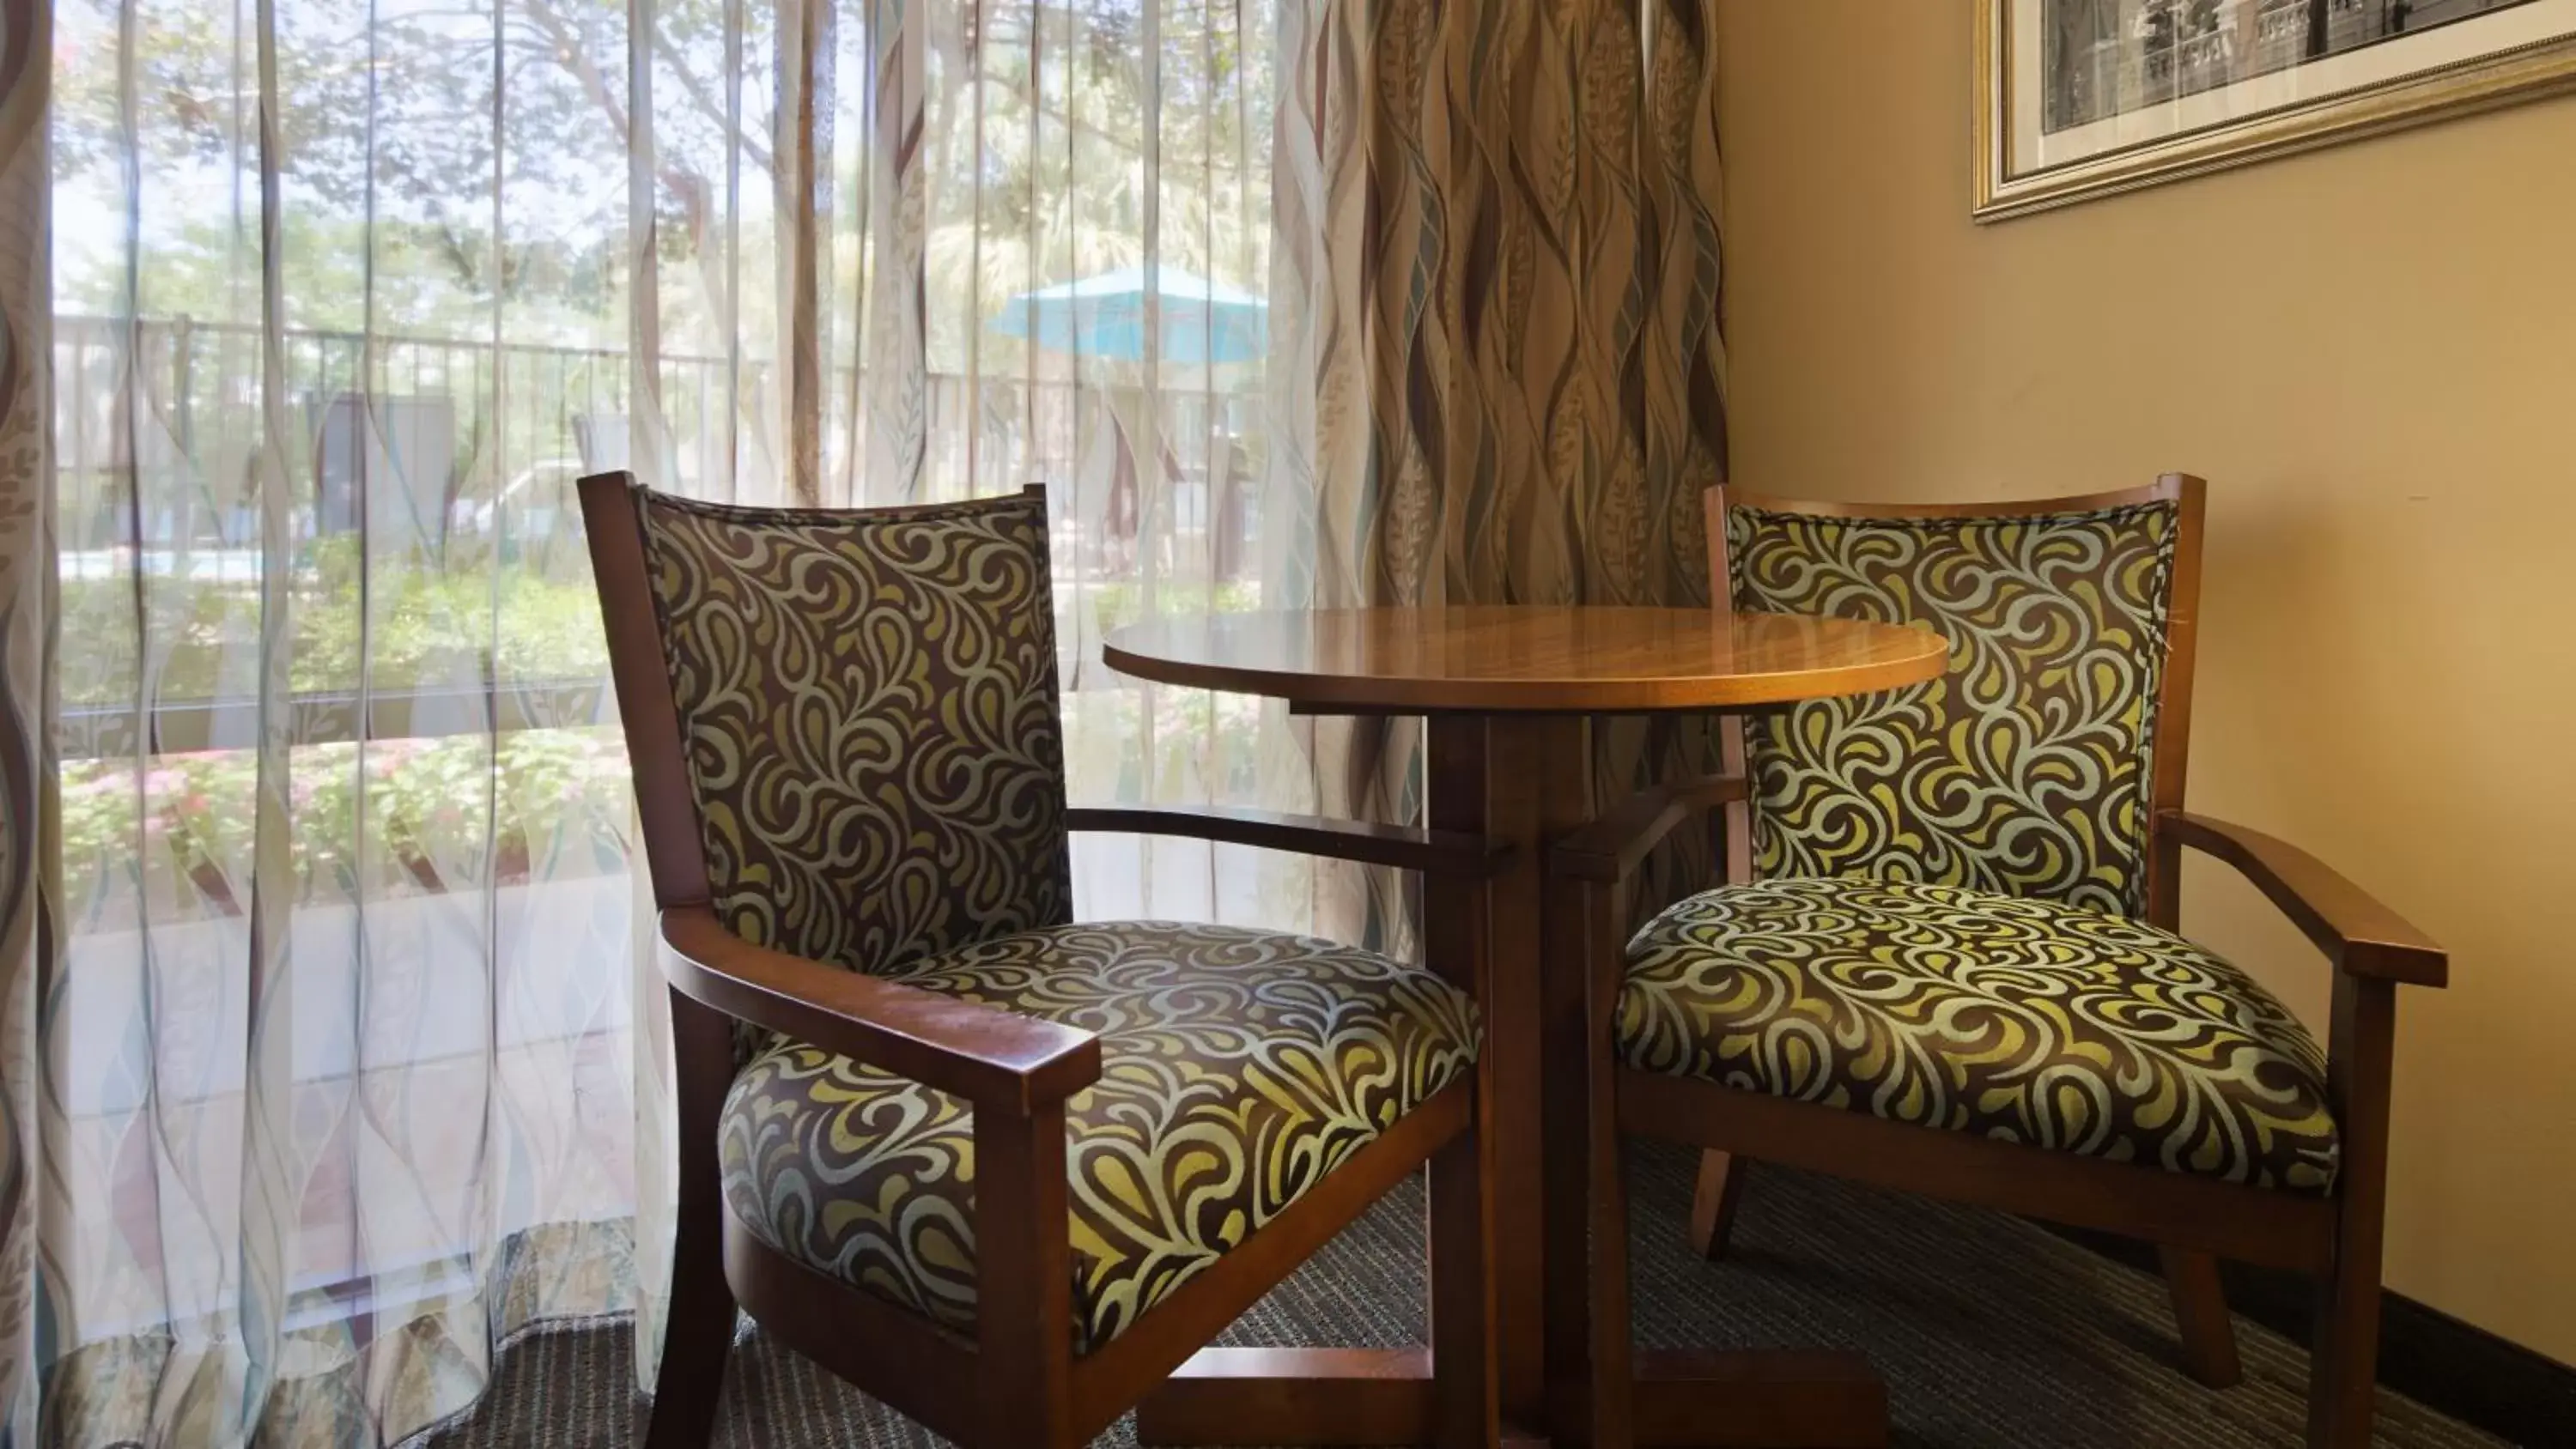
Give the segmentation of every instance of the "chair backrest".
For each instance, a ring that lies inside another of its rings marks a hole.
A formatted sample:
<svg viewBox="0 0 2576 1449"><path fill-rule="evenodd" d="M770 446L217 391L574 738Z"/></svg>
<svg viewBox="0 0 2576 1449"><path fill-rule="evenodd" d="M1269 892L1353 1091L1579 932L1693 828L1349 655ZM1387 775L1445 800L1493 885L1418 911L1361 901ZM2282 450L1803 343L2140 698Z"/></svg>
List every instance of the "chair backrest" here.
<svg viewBox="0 0 2576 1449"><path fill-rule="evenodd" d="M857 970L883 972L995 935L1069 920L1070 886L1046 503L1040 491L955 504L859 511L755 509L688 501L644 490L627 473L587 477L580 484L658 905L708 904L744 940Z"/></svg>
<svg viewBox="0 0 2576 1449"><path fill-rule="evenodd" d="M1952 647L1944 678L1886 694L1812 702L1744 725L1751 866L1758 875L1859 875L1970 887L2171 922L2174 883L2158 878L2150 838L2155 812L2180 806L2185 776L2204 484L2173 474L2144 489L2022 503L1906 506L1801 502L1712 489L1709 528L1714 599L1732 609L1861 618L1938 630Z"/></svg>

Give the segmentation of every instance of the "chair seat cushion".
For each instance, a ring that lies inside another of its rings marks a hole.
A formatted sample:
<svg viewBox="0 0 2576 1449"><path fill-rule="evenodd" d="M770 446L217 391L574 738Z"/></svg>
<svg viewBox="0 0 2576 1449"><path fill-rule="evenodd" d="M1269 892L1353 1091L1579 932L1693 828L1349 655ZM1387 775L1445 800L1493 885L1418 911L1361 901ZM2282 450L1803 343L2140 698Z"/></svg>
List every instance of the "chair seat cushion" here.
<svg viewBox="0 0 2576 1449"><path fill-rule="evenodd" d="M1067 1102L1068 1166L1077 1351L1101 1345L1285 1208L1413 1108L1473 1071L1480 1031L1472 999L1427 972L1366 951L1306 937L1221 926L1132 922L1060 926L1015 933L942 955L896 976L908 984L1098 1033L1103 1076ZM720 1153L730 1212L767 1244L814 1268L971 1334L976 1304L972 1115L967 1102L808 1045L786 1041L755 1058L735 1080L722 1115Z"/></svg>
<svg viewBox="0 0 2576 1449"><path fill-rule="evenodd" d="M2131 919L2058 904L1953 887L1809 877L1722 888L1683 900L1651 920L1631 941L1618 1015L1619 1055L1631 1067L2057 1150L2143 1164L2244 1184L2322 1195L2332 1188L2339 1153L2318 1045L2278 1001L2237 968L2175 935Z"/></svg>

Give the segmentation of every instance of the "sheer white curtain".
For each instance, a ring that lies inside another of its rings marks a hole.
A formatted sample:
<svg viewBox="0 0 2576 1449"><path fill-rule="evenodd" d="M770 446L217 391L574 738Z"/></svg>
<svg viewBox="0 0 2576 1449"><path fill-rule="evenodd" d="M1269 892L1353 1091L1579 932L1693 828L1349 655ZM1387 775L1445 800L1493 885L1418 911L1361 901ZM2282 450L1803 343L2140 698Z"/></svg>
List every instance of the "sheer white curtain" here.
<svg viewBox="0 0 2576 1449"><path fill-rule="evenodd" d="M378 1443L467 1403L487 1376L495 1341L529 1321L619 1308L630 1297L633 1187L627 791L615 728L602 716L597 622L565 494L626 392L620 198L594 184L623 167L621 127L579 83L585 56L622 71L622 32L550 45L513 9L403 0L71 0L52 13L53 449L60 610L61 950L42 986L39 1356L48 1439L72 1444Z"/></svg>
<svg viewBox="0 0 2576 1449"><path fill-rule="evenodd" d="M1315 795L1308 757L1280 707L1249 698L1150 687L1107 674L1098 659L1104 633L1147 615L1291 605L1306 599L1291 563L1312 530L1273 500L1271 336L1296 308L1269 288L1277 11L1269 0L633 0L628 13L660 39L633 77L642 124L627 157L632 246L634 351L660 365L639 375L631 415L634 467L656 486L748 502L841 505L925 502L1045 485L1051 499L1071 795L1077 800L1305 804ZM1205 843L1086 837L1075 842L1078 912L1307 926L1322 875L1306 864ZM670 1199L668 1143L648 1114L642 1178L644 1278L661 1281L668 1236L652 1211ZM648 1016L639 1096L659 1102L669 1053ZM659 1325L649 1322L638 1347L649 1366Z"/></svg>
<svg viewBox="0 0 2576 1449"><path fill-rule="evenodd" d="M1101 634L1142 615L1300 602L1312 580L1302 519L1280 504L1268 357L1299 299L1270 295L1277 15L1272 0L70 0L51 10L50 146L53 565L59 581L59 935L34 972L32 1357L49 1442L388 1443L471 1403L506 1337L540 1320L644 1308L648 1330L668 1232L664 1044L637 941L627 784L570 484L617 466L696 495L823 505L925 501L1046 484L1053 500L1072 782L1077 799L1308 803L1314 775L1286 719L1255 701L1136 686L1100 670ZM1305 865L1192 843L1087 842L1076 878L1084 912L1307 924L1318 882Z"/></svg>
<svg viewBox="0 0 2576 1449"><path fill-rule="evenodd" d="M1265 376L1274 303L1269 295L1273 55L1279 21L1265 0L646 0L628 9L665 40L635 74L644 116L627 170L633 241L632 334L637 355L660 361L638 377L630 418L634 467L656 485L744 501L838 505L934 501L1045 484L1052 496L1077 798L1247 798L1257 790L1256 706L1112 680L1096 662L1102 632L1148 614L1254 607L1265 598L1265 543L1263 496L1271 443ZM1087 874L1086 908L1205 913L1226 904L1204 849L1125 844L1135 868Z"/></svg>

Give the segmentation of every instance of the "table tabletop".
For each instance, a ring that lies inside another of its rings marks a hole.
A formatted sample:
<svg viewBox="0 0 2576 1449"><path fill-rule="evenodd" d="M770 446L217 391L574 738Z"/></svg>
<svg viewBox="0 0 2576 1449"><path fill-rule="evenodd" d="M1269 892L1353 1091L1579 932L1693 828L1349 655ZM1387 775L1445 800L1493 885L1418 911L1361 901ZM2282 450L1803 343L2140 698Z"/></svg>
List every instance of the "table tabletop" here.
<svg viewBox="0 0 2576 1449"><path fill-rule="evenodd" d="M1939 635L1922 629L1838 618L1627 606L1458 606L1223 613L1148 620L1116 629L1105 642L1104 662L1124 674L1159 682L1275 697L1315 712L1598 713L1746 708L1883 690L1935 678L1946 668L1947 646Z"/></svg>

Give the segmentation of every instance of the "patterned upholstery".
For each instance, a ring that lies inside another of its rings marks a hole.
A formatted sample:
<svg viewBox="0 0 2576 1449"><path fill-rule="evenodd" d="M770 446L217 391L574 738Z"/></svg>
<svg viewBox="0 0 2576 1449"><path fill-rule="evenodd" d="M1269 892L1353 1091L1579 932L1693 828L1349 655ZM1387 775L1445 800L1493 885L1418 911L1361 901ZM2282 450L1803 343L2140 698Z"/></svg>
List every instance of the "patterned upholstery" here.
<svg viewBox="0 0 2576 1449"><path fill-rule="evenodd" d="M906 983L1100 1032L1104 1076L1068 1103L1077 1347L1085 1352L1113 1338L1182 1283L1294 1201L1403 1114L1473 1069L1478 1029L1471 1000L1423 970L1319 940L1220 926L1126 923L1051 927L969 945L899 975ZM976 1302L971 1111L961 1100L792 1042L767 1051L737 1079L722 1116L721 1157L730 1210L766 1242L807 1264L962 1331L972 1331Z"/></svg>
<svg viewBox="0 0 2576 1449"><path fill-rule="evenodd" d="M2321 1195L2331 1189L2339 1156L2319 1047L2279 1003L2231 964L2139 921L2075 907L1952 887L1845 879L1785 879L1708 891L1665 910L1632 939L1618 1016L1619 1052L1628 1066L1925 1125L2259 1186Z"/></svg>
<svg viewBox="0 0 2576 1449"><path fill-rule="evenodd" d="M1401 1116L1471 1070L1478 1045L1473 1003L1426 972L1322 940L1224 927L1134 923L1072 925L1045 501L1029 496L866 513L738 509L639 492L646 558L718 915L745 940L1101 1033L1105 1075L1067 1105L1078 1342L1099 1345L1302 1195ZM729 1207L753 1233L806 1264L961 1330L974 1323L972 1117L964 1102L804 1044L738 1032L738 1070L722 1118L720 1152Z"/></svg>
<svg viewBox="0 0 2576 1449"><path fill-rule="evenodd" d="M984 937L1062 922L1069 914L1069 872L1045 502L1029 495L875 512L754 510L691 502L639 490L649 571L698 808L716 910L747 941L879 974Z"/></svg>
<svg viewBox="0 0 2576 1449"><path fill-rule="evenodd" d="M1747 726L1755 857L1761 877L1849 875L1963 886L2135 916L2144 911L2152 756L2178 509L2165 502L2032 518L1840 519L1730 506L1726 522L1734 602L1740 609L1862 618L1937 629L1951 643L1952 665L1942 680L1876 695L1810 702Z"/></svg>

